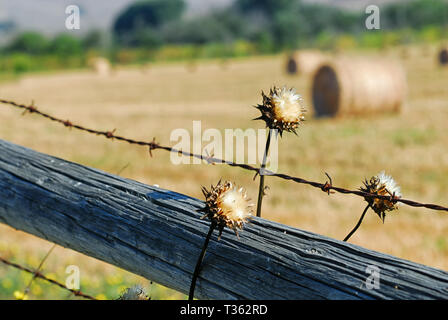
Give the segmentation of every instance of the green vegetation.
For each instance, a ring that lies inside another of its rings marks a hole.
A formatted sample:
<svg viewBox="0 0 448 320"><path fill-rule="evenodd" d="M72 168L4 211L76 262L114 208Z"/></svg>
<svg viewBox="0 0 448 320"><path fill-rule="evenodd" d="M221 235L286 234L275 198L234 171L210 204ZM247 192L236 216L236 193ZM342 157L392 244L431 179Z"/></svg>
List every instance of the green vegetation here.
<svg viewBox="0 0 448 320"><path fill-rule="evenodd" d="M164 40L161 34L161 28L169 22L179 19L185 7L183 0L152 0L150 1L139 1L133 4L124 11L116 20L113 26L113 32L116 40L119 44L124 46L153 48L162 45Z"/></svg>
<svg viewBox="0 0 448 320"><path fill-rule="evenodd" d="M62 34L58 35L51 40L38 33L34 32L24 32L12 40L10 44L3 48L0 53L0 72L17 74L29 71L38 71L67 68L79 68L85 66L85 55L89 47L83 44L82 39L66 34Z"/></svg>
<svg viewBox="0 0 448 320"><path fill-rule="evenodd" d="M381 30L366 30L364 23L367 15L363 12L345 11L336 7L305 3L300 0L237 0L229 7L215 10L205 15L190 17L184 16L186 5L184 0L140 0L126 8L116 18L110 31L105 32L94 30L81 38L65 34L58 35L50 39L36 32L25 32L18 35L0 51L0 72L16 74L29 71L35 71L85 67L89 57L99 55L107 56L113 63L128 64L159 60L163 61L237 57L258 54L271 54L304 47L314 47L324 50L362 48L384 48L390 46L418 42L436 42L445 37L448 20L448 2L441 0L417 0L394 3L381 8Z"/></svg>
<svg viewBox="0 0 448 320"><path fill-rule="evenodd" d="M98 261L97 264L84 265L81 270L80 285L80 290L84 293L101 300L113 300L118 298L124 290L137 284L141 285L153 300L166 299L185 299L185 295L173 290L152 282L122 269L112 267ZM68 300L85 298L77 297L68 291L39 278L36 278L31 282L34 275L0 263L0 300L22 299L37 300L59 299ZM77 263L83 256L68 249L56 247L56 251L49 255L41 270L43 275L64 285L68 275L66 268ZM5 254L7 259L30 269L35 269L43 260L47 252L46 250L29 250L23 251L23 246L12 244L0 238L0 251ZM40 239L35 238L41 247L49 247L49 244ZM31 235L22 235L21 239L31 239ZM0 225L3 234L9 228ZM24 294L29 285L29 290Z"/></svg>
<svg viewBox="0 0 448 320"><path fill-rule="evenodd" d="M424 130L422 129L410 128L405 129L396 129L390 132L391 139L396 146L401 147L408 147L414 145L426 145L431 142L437 139L437 132L433 129L429 128Z"/></svg>

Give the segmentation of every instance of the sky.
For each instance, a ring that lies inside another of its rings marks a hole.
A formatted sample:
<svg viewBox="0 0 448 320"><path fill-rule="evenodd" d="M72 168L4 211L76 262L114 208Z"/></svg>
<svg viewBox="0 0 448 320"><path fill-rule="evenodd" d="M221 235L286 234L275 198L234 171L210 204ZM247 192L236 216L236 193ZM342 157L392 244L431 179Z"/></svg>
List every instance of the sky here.
<svg viewBox="0 0 448 320"><path fill-rule="evenodd" d="M109 28L117 15L125 8L136 0L0 0L0 22L10 20L14 21L20 30L34 30L46 33L54 33L64 31L66 18L65 9L68 5L78 5L81 11L81 27L80 31L95 28L104 29ZM234 0L188 0L188 15L204 13L215 7L226 6Z"/></svg>
<svg viewBox="0 0 448 320"><path fill-rule="evenodd" d="M0 0L0 22L11 20L15 22L19 31L28 30L33 30L48 34L52 34L66 30L65 25L66 16L65 9L68 5L75 4L79 6L82 13L80 34L86 32L92 29L109 29L118 14L131 3L136 0ZM188 6L187 15L194 15L203 14L214 8L225 7L232 3L235 0L186 0ZM395 0L304 0L308 2L331 4L353 9L362 9L371 4L382 4L386 2L390 2Z"/></svg>

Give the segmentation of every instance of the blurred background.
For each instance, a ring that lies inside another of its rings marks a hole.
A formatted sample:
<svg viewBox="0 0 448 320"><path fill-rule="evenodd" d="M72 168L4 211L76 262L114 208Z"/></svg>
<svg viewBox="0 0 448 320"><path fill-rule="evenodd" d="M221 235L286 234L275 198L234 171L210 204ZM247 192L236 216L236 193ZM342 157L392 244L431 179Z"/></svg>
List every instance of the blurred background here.
<svg viewBox="0 0 448 320"><path fill-rule="evenodd" d="M131 0L65 1L40 0L36 1L18 0L14 1L2 0L0 4L0 43L2 47L2 69L6 72L19 72L65 68L79 68L87 65L89 56L104 55L113 63L122 64L144 63L150 61L168 61L205 58L225 58L272 54L294 49L314 47L323 50L344 50L356 48L371 49L385 49L393 46L417 43L430 43L444 39L448 18L445 0L412 1L384 0L380 1L354 0L327 1L323 0L259 0L171 0L135 1ZM367 30L364 22L367 17L365 10L371 4L381 6L381 30ZM67 32L65 8L73 3L80 9L80 29Z"/></svg>
<svg viewBox="0 0 448 320"><path fill-rule="evenodd" d="M263 123L250 120L258 116L254 105L261 103L261 90L268 91L273 85L293 87L303 96L308 118L297 136L285 134L279 144L279 172L325 183L325 171L331 175L335 185L352 189L360 188L363 180L385 169L401 187L404 198L445 205L448 188L448 52L448 1L442 0L336 0L186 0L106 1L0 0L0 98L26 104L34 102L38 108L57 117L100 130L116 129L119 135L151 141L154 136L161 144L170 145L170 132L178 127L192 131L192 120L202 120L202 129L263 128ZM252 199L256 199L258 184L250 173L222 166L192 165L172 166L165 151L155 151L155 157L149 159L146 149L87 135L44 120L35 115L19 116L21 112L5 106L0 108L0 138L49 154L146 183L201 198L200 186L218 182L221 177L245 186ZM384 224L370 211L362 226L349 242L448 271L448 221L445 213L402 206L389 214ZM275 221L342 240L356 223L365 205L361 198L336 194L329 196L310 187L267 177L268 194L263 203L263 217ZM64 283L66 266L77 264L81 271L81 290L102 299L115 299L124 288L141 282L153 299L185 299L184 295L112 266L61 247L56 247L44 264L43 273ZM35 269L53 244L0 224L0 255ZM21 298L32 276L0 264L0 299ZM75 299L63 291L36 279L27 293L27 299ZM79 7L80 27L69 31L66 26L68 5ZM379 29L368 29L365 22L374 12L365 10L370 4L379 7Z"/></svg>

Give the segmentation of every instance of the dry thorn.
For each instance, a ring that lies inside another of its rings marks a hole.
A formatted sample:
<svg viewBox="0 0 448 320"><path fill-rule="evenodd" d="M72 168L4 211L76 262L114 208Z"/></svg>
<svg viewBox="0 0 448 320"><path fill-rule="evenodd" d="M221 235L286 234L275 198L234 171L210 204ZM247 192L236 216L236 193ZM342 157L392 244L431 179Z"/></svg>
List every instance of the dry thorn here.
<svg viewBox="0 0 448 320"><path fill-rule="evenodd" d="M28 106L24 106L25 110L23 111L22 115L25 115L27 112L32 113L37 111L37 109L34 105L34 100L32 100L31 104Z"/></svg>
<svg viewBox="0 0 448 320"><path fill-rule="evenodd" d="M156 148L159 146L157 142L156 143L156 139L154 136L151 143L149 143L149 154L151 158L153 157L152 152L152 150L158 149Z"/></svg>
<svg viewBox="0 0 448 320"><path fill-rule="evenodd" d="M115 129L111 130L113 131L108 131L105 133L106 137L113 140L115 131L117 130Z"/></svg>
<svg viewBox="0 0 448 320"><path fill-rule="evenodd" d="M253 178L253 180L254 182L259 174L259 171L256 171Z"/></svg>
<svg viewBox="0 0 448 320"><path fill-rule="evenodd" d="M325 173L327 177L328 177L329 181L326 181L324 185L321 188L321 190L327 193L328 195L336 193L333 191L331 191L331 188L333 188L333 184L331 176L326 172Z"/></svg>
<svg viewBox="0 0 448 320"><path fill-rule="evenodd" d="M267 196L268 195L266 191L271 189L270 188L269 186L265 186L263 192L263 196Z"/></svg>
<svg viewBox="0 0 448 320"><path fill-rule="evenodd" d="M214 154L214 152L210 155L207 149L205 150L206 154L206 158L205 156L204 159L207 163L208 164L215 165L215 161L213 160Z"/></svg>
<svg viewBox="0 0 448 320"><path fill-rule="evenodd" d="M69 127L71 129L73 125L69 120L64 120L66 121L63 121L64 126Z"/></svg>

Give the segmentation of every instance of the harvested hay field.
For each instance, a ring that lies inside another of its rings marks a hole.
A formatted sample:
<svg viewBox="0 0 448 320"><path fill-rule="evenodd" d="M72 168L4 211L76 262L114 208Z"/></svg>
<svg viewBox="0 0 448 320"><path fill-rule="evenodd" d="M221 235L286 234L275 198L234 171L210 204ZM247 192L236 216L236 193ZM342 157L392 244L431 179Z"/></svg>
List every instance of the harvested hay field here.
<svg viewBox="0 0 448 320"><path fill-rule="evenodd" d="M263 123L250 120L258 116L258 112L253 106L261 102L261 90L268 91L272 85L295 87L303 96L308 110L306 123L301 127L297 136L285 133L279 145L279 171L311 180L326 182L325 171L331 175L335 185L355 189L362 185L362 181L384 169L400 184L404 197L419 201L447 205L448 181L448 137L446 126L448 119L448 69L437 67L432 57L418 57L403 61L409 85L406 106L400 114L384 114L362 117L315 118L312 109L311 78L287 76L284 71L284 56L230 60L224 70L217 61L201 62L195 73L188 72L183 64L154 64L146 75L137 68L119 68L113 77L99 77L88 71L27 75L18 80L0 84L0 97L22 103L34 102L37 107L58 117L102 130L117 129L116 134L149 141L154 137L163 144L175 144L169 141L171 130L182 127L192 132L192 120L202 120L202 130L209 128L263 128ZM250 196L256 200L258 185L251 173L219 165L172 165L166 152L154 152L155 156L150 158L146 149L81 133L47 121L31 114L21 117L21 111L0 105L0 138L56 156L140 181L201 198L201 186L215 183L221 178L233 180L246 187ZM448 217L446 213L402 206L399 210L390 213L383 224L373 212L368 212L362 226L349 241L361 246L442 269L448 270ZM359 197L338 194L328 195L313 188L267 177L265 182L270 188L263 202L263 217L341 240L349 232L358 219L365 205ZM0 225L0 247L20 262L30 255L34 266L50 247L49 243ZM126 273L94 260L61 248L48 260L48 267L76 262L89 282L84 287L87 293L106 292L92 284L105 274L116 275ZM153 298L180 297L175 293L154 288ZM127 284L143 280L135 276L124 275ZM0 279L8 271L0 266ZM63 279L65 271L57 269L56 273ZM113 293L106 293L106 298L114 298Z"/></svg>

